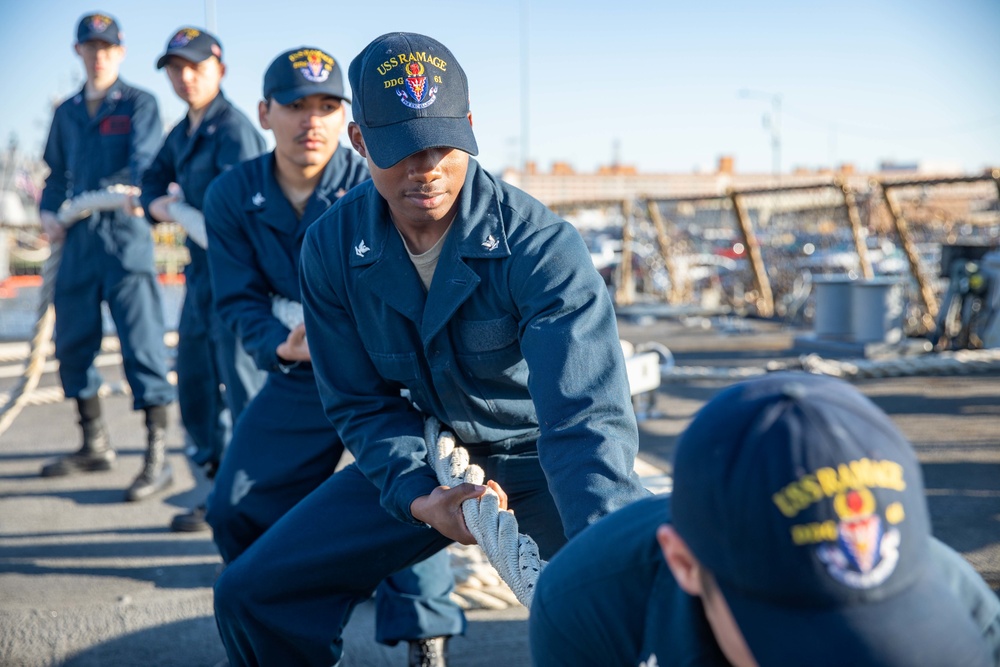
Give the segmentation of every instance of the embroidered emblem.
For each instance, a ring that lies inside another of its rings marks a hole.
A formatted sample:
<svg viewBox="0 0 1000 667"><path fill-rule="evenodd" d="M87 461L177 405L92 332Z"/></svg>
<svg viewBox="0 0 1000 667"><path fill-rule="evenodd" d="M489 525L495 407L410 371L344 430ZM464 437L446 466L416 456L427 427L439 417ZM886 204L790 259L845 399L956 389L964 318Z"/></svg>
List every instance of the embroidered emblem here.
<svg viewBox="0 0 1000 667"><path fill-rule="evenodd" d="M366 246L364 240L361 240L359 244L354 248L356 255L360 257L364 257L366 253L370 251L370 248Z"/></svg>
<svg viewBox="0 0 1000 667"><path fill-rule="evenodd" d="M245 470L241 469L235 473L230 496L231 505L235 506L248 494L256 480L251 480Z"/></svg>
<svg viewBox="0 0 1000 667"><path fill-rule="evenodd" d="M884 582L894 570L899 560L900 533L896 528L884 529L881 518L876 512L876 501L871 491L864 487L839 493L833 499L834 509L840 519L836 527L836 540L817 546L817 556L827 567L828 573L841 584L858 589L872 588ZM894 502L886 508L886 522L899 524L904 518L903 505Z"/></svg>
<svg viewBox="0 0 1000 667"><path fill-rule="evenodd" d="M254 206L260 207L266 200L262 193L258 192L252 197L252 202Z"/></svg>
<svg viewBox="0 0 1000 667"><path fill-rule="evenodd" d="M481 245L488 251L492 251L496 250L499 246L499 241L490 234L485 241Z"/></svg>
<svg viewBox="0 0 1000 667"><path fill-rule="evenodd" d="M179 48L185 46L201 34L198 30L191 28L183 28L176 33L171 39L168 45L168 48Z"/></svg>
<svg viewBox="0 0 1000 667"><path fill-rule="evenodd" d="M89 21L92 31L97 32L105 32L111 24L112 21L110 17L100 14L96 14L90 17Z"/></svg>
<svg viewBox="0 0 1000 667"><path fill-rule="evenodd" d="M403 104L408 107L415 109L423 109L433 104L436 100L436 94L438 89L435 85L427 89L427 78L424 74L425 70L423 64L417 61L406 64L405 69L407 75L404 79L405 88L395 88L396 92Z"/></svg>
<svg viewBox="0 0 1000 667"><path fill-rule="evenodd" d="M331 56L317 49L302 49L288 56L294 69L298 71L306 80L315 83L321 83L327 80L335 62Z"/></svg>

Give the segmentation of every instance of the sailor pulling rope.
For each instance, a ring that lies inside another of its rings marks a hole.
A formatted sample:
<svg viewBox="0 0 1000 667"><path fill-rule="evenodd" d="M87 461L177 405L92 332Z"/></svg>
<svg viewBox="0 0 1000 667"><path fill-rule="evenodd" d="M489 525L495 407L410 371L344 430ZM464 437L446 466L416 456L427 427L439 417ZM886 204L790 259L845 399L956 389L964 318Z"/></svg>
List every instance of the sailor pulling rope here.
<svg viewBox="0 0 1000 667"><path fill-rule="evenodd" d="M538 548L533 539L518 532L518 525L513 512L499 509L499 496L490 488L482 498L466 500L462 506L466 524L490 562L521 604L530 607L536 581L545 562L540 559ZM439 482L445 486L453 487L465 482L480 485L484 484L484 471L478 466L471 464L468 452L457 444L453 435L441 429L440 422L432 416L425 420L425 441L428 451L428 460L433 466ZM272 314L290 329L294 329L303 319L301 303L278 296L272 296Z"/></svg>

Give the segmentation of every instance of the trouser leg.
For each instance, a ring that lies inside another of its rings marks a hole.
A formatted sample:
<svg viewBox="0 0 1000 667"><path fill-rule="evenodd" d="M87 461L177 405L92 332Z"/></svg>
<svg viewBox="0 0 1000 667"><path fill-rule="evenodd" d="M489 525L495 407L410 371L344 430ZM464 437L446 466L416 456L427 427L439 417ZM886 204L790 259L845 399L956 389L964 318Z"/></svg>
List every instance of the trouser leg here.
<svg viewBox="0 0 1000 667"><path fill-rule="evenodd" d="M210 318L212 338L220 376L225 388L225 402L230 412L233 425L236 424L243 411L261 389L268 377L268 373L259 369L231 330L223 324L217 314L213 312Z"/></svg>
<svg viewBox="0 0 1000 667"><path fill-rule="evenodd" d="M90 398L96 396L103 380L93 364L100 349L102 338L101 290L98 283L71 284L63 288L58 281L53 296L56 317L54 329L55 355L59 363L59 374L66 398Z"/></svg>
<svg viewBox="0 0 1000 667"><path fill-rule="evenodd" d="M180 321L176 364L178 401L182 423L196 451L190 456L196 464L201 465L219 459L230 434L230 428L225 410L216 358L204 316L198 310L198 306L190 291L185 298Z"/></svg>
<svg viewBox="0 0 1000 667"><path fill-rule="evenodd" d="M273 374L243 412L214 480L214 485L208 502L206 519L213 529L213 538L226 563L234 560L296 504L332 475L343 452L343 446L325 414L311 373L295 377Z"/></svg>
<svg viewBox="0 0 1000 667"><path fill-rule="evenodd" d="M135 410L165 405L175 400L175 391L167 379L167 351L164 341L165 327L161 291L153 273L128 273L107 289L106 299L118 332L125 375L132 391Z"/></svg>
<svg viewBox="0 0 1000 667"><path fill-rule="evenodd" d="M450 540L430 529L401 523L386 513L379 504L379 491L353 464L332 476L290 511L223 571L215 586L216 619L232 666L290 664L325 666L336 664L342 655L342 632L355 605L367 599L383 579L444 549Z"/></svg>
<svg viewBox="0 0 1000 667"><path fill-rule="evenodd" d="M466 625L464 615L459 607L449 597L454 588L454 577L448 552L443 550L430 557L385 579L377 588L375 601L376 611L376 640L382 644L393 645L400 641L464 634Z"/></svg>

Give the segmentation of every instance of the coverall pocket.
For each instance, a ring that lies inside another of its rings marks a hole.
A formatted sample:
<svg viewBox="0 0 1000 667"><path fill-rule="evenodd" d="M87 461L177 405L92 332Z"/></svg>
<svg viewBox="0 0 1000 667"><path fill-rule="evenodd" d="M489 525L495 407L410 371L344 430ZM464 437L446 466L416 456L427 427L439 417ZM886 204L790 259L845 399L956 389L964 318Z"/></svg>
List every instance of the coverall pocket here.
<svg viewBox="0 0 1000 667"><path fill-rule="evenodd" d="M461 320L456 321L456 355L459 362L468 375L476 378L489 379L514 378L523 381L527 371L518 339L518 328L516 320L508 314L498 319L481 321Z"/></svg>

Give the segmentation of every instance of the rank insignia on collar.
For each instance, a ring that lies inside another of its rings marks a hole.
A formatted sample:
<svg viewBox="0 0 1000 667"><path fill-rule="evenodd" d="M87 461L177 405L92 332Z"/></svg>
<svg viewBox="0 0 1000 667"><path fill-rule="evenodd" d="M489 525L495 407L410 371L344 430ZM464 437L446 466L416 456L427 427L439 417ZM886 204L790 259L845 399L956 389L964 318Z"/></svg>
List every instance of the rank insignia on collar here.
<svg viewBox="0 0 1000 667"><path fill-rule="evenodd" d="M370 251L370 248L366 246L364 240L361 240L359 244L354 248L356 255L360 257L364 257L367 252Z"/></svg>
<svg viewBox="0 0 1000 667"><path fill-rule="evenodd" d="M499 241L495 239L492 235L489 235L485 241L481 244L487 251L491 251L496 250L499 246Z"/></svg>
<svg viewBox="0 0 1000 667"><path fill-rule="evenodd" d="M265 197L258 191L252 198L252 202L254 206L260 207L265 201Z"/></svg>

